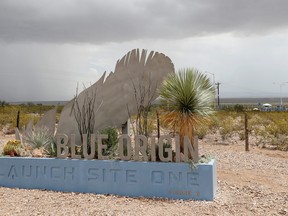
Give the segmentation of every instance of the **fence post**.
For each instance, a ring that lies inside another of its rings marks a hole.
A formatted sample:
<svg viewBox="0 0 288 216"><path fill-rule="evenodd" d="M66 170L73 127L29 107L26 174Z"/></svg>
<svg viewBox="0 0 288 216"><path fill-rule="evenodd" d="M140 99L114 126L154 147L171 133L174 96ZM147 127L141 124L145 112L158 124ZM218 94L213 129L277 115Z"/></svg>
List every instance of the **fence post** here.
<svg viewBox="0 0 288 216"><path fill-rule="evenodd" d="M20 114L20 110L18 110L17 117L17 121L16 119L17 123L16 121L16 126L19 130L19 128Z"/></svg>
<svg viewBox="0 0 288 216"><path fill-rule="evenodd" d="M249 136L248 131L249 133L248 128L248 116L246 112L245 113L245 129L244 127L245 131L245 151L249 151Z"/></svg>

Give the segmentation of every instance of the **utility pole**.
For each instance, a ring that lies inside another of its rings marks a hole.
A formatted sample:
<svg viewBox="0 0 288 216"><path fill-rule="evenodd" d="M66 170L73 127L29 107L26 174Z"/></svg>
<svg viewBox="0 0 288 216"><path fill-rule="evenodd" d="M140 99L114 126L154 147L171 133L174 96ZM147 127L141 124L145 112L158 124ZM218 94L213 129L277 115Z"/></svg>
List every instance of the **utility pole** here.
<svg viewBox="0 0 288 216"><path fill-rule="evenodd" d="M220 96L219 91L220 93L219 87L221 83L217 82L215 85L217 86L217 104L219 110L220 108Z"/></svg>
<svg viewBox="0 0 288 216"><path fill-rule="evenodd" d="M281 109L283 104L282 95L282 86L288 83L288 82L284 82L280 83L273 82L273 84L279 85L280 89L280 103Z"/></svg>

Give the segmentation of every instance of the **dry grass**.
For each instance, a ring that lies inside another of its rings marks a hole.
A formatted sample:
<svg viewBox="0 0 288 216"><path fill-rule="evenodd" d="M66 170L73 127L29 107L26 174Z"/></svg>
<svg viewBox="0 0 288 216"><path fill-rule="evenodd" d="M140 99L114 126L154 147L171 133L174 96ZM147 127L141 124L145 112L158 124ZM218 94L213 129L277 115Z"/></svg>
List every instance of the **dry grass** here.
<svg viewBox="0 0 288 216"><path fill-rule="evenodd" d="M40 116L47 111L53 108L55 106L43 105L7 105L3 107L0 107L0 130L4 128L8 129L12 129L16 127L17 121L17 117L18 111L20 111L20 115L19 126L21 129L24 125L25 127L29 121L33 116L34 120L35 125L39 119ZM56 118L58 122L59 119L61 110L62 110L62 106L58 106L57 114Z"/></svg>
<svg viewBox="0 0 288 216"><path fill-rule="evenodd" d="M255 144L261 147L273 146L276 149L284 151L288 151L288 112L248 112L248 118L249 136L256 142ZM221 137L222 141L228 141L233 137L238 137L239 140L244 140L244 112L221 111L217 111L206 124L200 127L195 131L198 136L201 139L210 134L214 134L219 133ZM37 122L41 114L50 109L54 106L32 105L29 106L25 105L13 105L9 106L0 107L0 129L6 128L14 129L16 126L17 113L20 109L20 127L26 126L28 122L33 115L35 123ZM157 121L155 109L152 109L149 114L148 123L148 128L149 134L154 134L157 129ZM161 130L172 134L175 132L161 121L160 124ZM60 106L57 115L57 119L59 119L61 108Z"/></svg>

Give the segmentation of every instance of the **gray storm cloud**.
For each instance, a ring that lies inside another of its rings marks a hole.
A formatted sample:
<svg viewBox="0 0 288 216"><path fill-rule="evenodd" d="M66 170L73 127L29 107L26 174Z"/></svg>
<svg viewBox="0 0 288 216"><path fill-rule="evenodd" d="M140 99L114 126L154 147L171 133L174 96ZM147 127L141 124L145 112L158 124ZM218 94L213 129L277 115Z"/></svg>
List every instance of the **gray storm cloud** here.
<svg viewBox="0 0 288 216"><path fill-rule="evenodd" d="M0 100L12 101L31 100L68 100L73 97L77 83L88 85L95 82L104 72L114 70L116 60L133 48L142 48L162 52L170 57L176 68L192 66L214 74L217 81L221 82L221 94L231 97L238 96L256 96L267 95L275 97L279 95L279 87L272 82L284 82L288 81L286 69L288 65L286 58L288 51L288 12L288 1L284 0L137 0L25 0L0 0ZM283 96L288 95L288 85L283 87Z"/></svg>
<svg viewBox="0 0 288 216"><path fill-rule="evenodd" d="M282 28L286 28L288 23L288 2L283 0L239 0L235 1L227 0L215 0L201 1L181 0L177 1L161 0L153 0L141 1L137 0L125 1L108 0L102 1L85 0L65 1L58 1L44 0L40 1L30 0L0 0L0 39L7 42L24 41L59 43L91 43L120 42L132 40L151 38L171 39L219 33L232 32L239 35L262 34L267 34Z"/></svg>

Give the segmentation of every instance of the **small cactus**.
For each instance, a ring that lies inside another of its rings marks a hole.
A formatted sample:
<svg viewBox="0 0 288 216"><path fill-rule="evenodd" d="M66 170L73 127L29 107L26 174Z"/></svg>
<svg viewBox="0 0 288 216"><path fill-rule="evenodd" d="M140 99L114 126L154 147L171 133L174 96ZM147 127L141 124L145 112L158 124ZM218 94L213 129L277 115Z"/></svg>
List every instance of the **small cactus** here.
<svg viewBox="0 0 288 216"><path fill-rule="evenodd" d="M4 155L17 156L21 156L19 155L18 155L20 147L21 149L22 147L21 142L18 140L9 140L3 147L2 154Z"/></svg>

